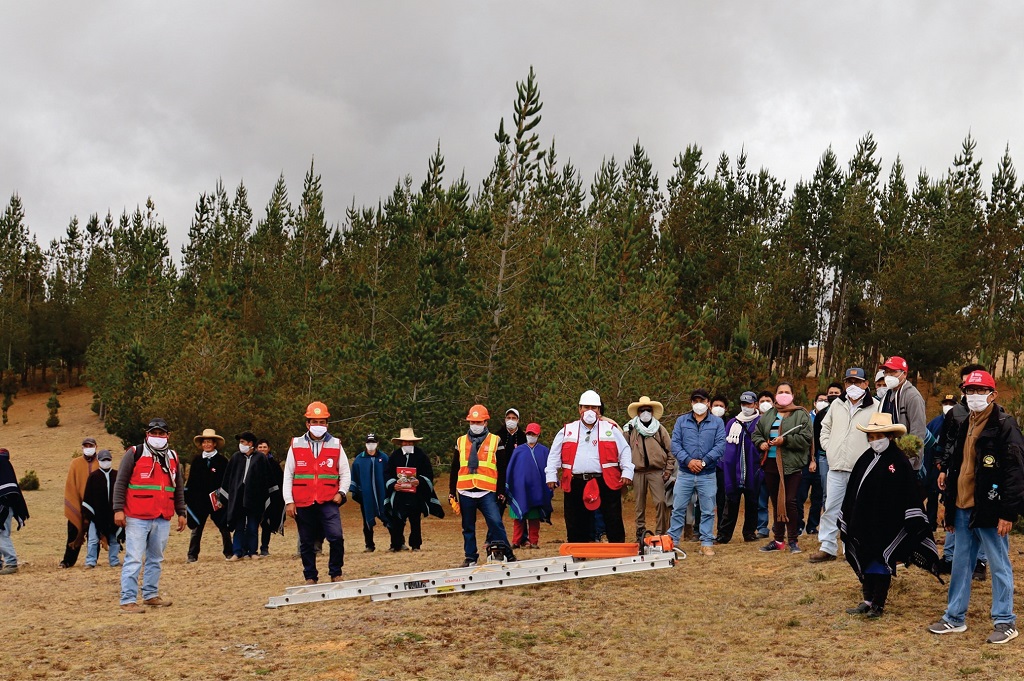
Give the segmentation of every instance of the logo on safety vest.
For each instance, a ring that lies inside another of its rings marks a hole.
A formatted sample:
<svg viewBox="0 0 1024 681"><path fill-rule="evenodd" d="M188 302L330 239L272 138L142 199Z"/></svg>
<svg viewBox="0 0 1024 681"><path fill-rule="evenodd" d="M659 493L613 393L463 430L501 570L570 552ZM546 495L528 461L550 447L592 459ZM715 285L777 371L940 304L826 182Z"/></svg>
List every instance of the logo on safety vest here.
<svg viewBox="0 0 1024 681"><path fill-rule="evenodd" d="M327 463L327 467L329 468L333 467L334 461L333 459L328 459L326 463Z"/></svg>
<svg viewBox="0 0 1024 681"><path fill-rule="evenodd" d="M612 432L610 429L603 434L607 437L611 437L612 436Z"/></svg>
<svg viewBox="0 0 1024 681"><path fill-rule="evenodd" d="M307 462L303 460L296 460L294 464L298 467L303 467L307 466Z"/></svg>

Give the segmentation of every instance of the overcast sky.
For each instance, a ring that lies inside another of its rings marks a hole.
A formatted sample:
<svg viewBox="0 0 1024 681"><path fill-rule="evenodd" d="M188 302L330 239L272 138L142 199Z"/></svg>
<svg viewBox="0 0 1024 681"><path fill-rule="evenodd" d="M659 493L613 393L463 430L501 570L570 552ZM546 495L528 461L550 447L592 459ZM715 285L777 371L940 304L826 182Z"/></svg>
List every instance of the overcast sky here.
<svg viewBox="0 0 1024 681"><path fill-rule="evenodd" d="M945 172L969 130L977 138L986 184L1006 144L1024 165L1024 3L946 2L496 2L132 2L46 3L4 1L0 64L0 201L17 191L25 202L29 225L43 244L64 232L71 216L132 210L152 195L178 256L197 198L221 177L231 190L243 179L258 219L278 175L283 172L294 200L312 156L323 179L329 222L342 222L348 204L375 204L406 173L421 182L429 156L439 141L452 179L462 170L477 188L497 152L493 136L502 115L510 122L516 83L535 67L545 108L539 132L546 146L554 136L561 160L571 159L589 183L604 156L624 158L638 138L665 182L675 156L695 141L712 163L723 150L733 157L745 146L752 168L763 166L792 185L811 174L829 144L845 163L863 132L874 132L886 172L898 153L912 175L924 167L934 176Z"/></svg>

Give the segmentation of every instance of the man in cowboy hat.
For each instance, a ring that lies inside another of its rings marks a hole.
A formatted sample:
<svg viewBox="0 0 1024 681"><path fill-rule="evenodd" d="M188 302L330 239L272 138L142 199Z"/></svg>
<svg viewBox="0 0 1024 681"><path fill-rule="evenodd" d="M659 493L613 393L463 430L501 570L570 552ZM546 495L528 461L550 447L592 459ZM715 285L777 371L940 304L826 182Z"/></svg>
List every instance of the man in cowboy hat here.
<svg viewBox="0 0 1024 681"><path fill-rule="evenodd" d="M622 428L631 449L634 468L636 536L641 538L646 530L646 513L648 490L652 498L656 512L655 533L661 535L668 531L669 523L669 510L665 496L665 484L675 470L675 458L671 456L671 440L668 431L659 421L665 411L661 402L651 400L646 394L628 406L627 411L630 419Z"/></svg>
<svg viewBox="0 0 1024 681"><path fill-rule="evenodd" d="M292 439L287 455L283 480L283 494L287 516L296 520L299 537L299 552L306 584L316 584L318 580L316 561L315 539L325 538L329 545L328 570L332 582L341 582L344 559L344 545L339 506L345 503L351 480L349 463L340 441L328 432L329 411L324 403L315 401L308 405L305 414L307 432Z"/></svg>
<svg viewBox="0 0 1024 681"><path fill-rule="evenodd" d="M909 433L915 435L924 443L927 439L927 425L925 400L915 386L908 381L908 364L902 357L892 356L880 367L884 373L883 381L888 389L878 410L892 414L894 421L905 425ZM910 458L915 470L920 470L923 464L923 444L916 456Z"/></svg>
<svg viewBox="0 0 1024 681"><path fill-rule="evenodd" d="M400 435L391 439L398 447L388 458L385 470L384 515L390 522L391 540L390 553L406 550L410 547L416 552L422 547L421 519L429 514L443 519L444 512L434 490L432 466L428 456L418 445L422 439L416 435L413 427L401 428ZM410 526L409 547L406 546L404 534L406 519Z"/></svg>
<svg viewBox="0 0 1024 681"><path fill-rule="evenodd" d="M625 531L621 513L621 488L631 484L634 473L631 448L620 428L613 423L600 418L601 398L594 390L586 390L579 399L579 420L566 424L555 437L551 447L545 472L549 488L562 487L564 495L564 510L568 543L593 541L592 531L594 511L601 509L609 542L620 543L625 542Z"/></svg>
<svg viewBox="0 0 1024 681"><path fill-rule="evenodd" d="M992 600L991 615L995 628L986 641L1002 645L1017 637L1016 616L1013 610L1013 576L1007 536L1024 506L1024 471L1022 465L1024 438L1016 421L998 405L995 379L987 371L977 370L966 376L962 388L970 415L958 431L953 455L947 463L948 468L940 475L938 484L945 492L945 523L947 532L953 532L957 539L949 585L947 608L942 618L927 629L937 635L966 631L965 619L969 603L972 578L979 548L983 547L987 553L992 584Z"/></svg>
<svg viewBox="0 0 1024 681"><path fill-rule="evenodd" d="M209 428L193 438L193 442L200 450L200 456L193 458L189 468L189 475L184 491L187 513L187 520L191 533L187 561L191 563L198 561L205 524L209 518L220 532L222 540L222 551L225 559L230 559L233 555L231 535L227 528L222 502L216 492L222 488L224 476L229 462L220 452L224 445L224 438Z"/></svg>
<svg viewBox="0 0 1024 681"><path fill-rule="evenodd" d="M509 544L506 531L501 521L501 515L497 499L499 486L498 453L501 442L499 437L488 432L487 425L489 414L485 406L477 404L471 407L466 418L469 423L468 432L457 439L451 466L449 500L458 500L461 511L465 559L462 566L467 567L477 564L479 557L475 533L476 513L480 510L487 526L491 542L502 545L506 561L516 561L515 557Z"/></svg>

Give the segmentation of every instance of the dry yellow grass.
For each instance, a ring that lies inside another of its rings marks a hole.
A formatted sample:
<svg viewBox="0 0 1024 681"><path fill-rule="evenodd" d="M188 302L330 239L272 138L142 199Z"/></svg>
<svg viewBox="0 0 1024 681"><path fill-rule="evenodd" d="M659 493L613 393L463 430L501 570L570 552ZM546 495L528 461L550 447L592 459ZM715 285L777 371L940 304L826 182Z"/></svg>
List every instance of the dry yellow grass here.
<svg viewBox="0 0 1024 681"><path fill-rule="evenodd" d="M863 621L843 613L860 596L857 580L844 562L813 566L806 559L818 542L806 538L803 555L757 553L757 543L720 546L713 560L692 555L671 570L546 585L380 603L356 600L265 610L266 598L302 581L293 531L272 541L270 559L229 564L220 559L212 533L197 564L185 564L187 533L172 533L160 588L175 601L171 608L131 617L118 615L119 570L109 568L57 570L65 529L60 505L67 462L84 435L98 435L101 447L116 445L88 408L89 392L80 390L62 394L61 428L44 428L46 394L22 395L11 410L11 424L0 429L0 445L8 447L19 476L32 467L40 474L42 490L27 494L32 519L14 538L20 557L29 564L16 575L0 577L0 611L4 619L0 645L0 679L459 679L613 679L636 678L765 679L1004 679L1024 676L1024 638L1001 648L982 643L989 632L990 583L976 586L965 635L935 637L923 629L944 610L945 589L918 570L902 571L895 581L888 613L881 621ZM424 522L425 550L420 554L363 553L356 506L348 503L342 513L347 542L346 575L352 578L453 566L462 559L460 530L456 518ZM524 557L554 556L565 529L560 516L542 530L542 550L522 553ZM1011 538L1012 554L1020 564L1021 537ZM382 528L377 545L386 546Z"/></svg>

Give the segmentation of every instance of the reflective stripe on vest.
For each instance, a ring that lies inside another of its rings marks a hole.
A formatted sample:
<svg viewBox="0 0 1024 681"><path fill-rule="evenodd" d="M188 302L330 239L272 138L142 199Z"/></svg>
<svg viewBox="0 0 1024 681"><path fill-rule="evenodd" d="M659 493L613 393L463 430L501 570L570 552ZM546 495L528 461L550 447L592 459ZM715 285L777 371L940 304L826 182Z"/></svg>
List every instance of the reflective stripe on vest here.
<svg viewBox="0 0 1024 681"><path fill-rule="evenodd" d="M468 491L474 489L492 492L496 492L498 475L496 455L497 448L500 444L500 438L493 434L489 434L480 445L478 452L479 463L475 474L470 472L469 461L471 443L466 435L461 436L457 442L460 460L460 465L456 487L460 490Z"/></svg>
<svg viewBox="0 0 1024 681"><path fill-rule="evenodd" d="M164 472L148 450L144 451L135 462L131 477L127 486L124 508L125 515L133 518L149 520L159 518L170 519L175 515L174 496L178 462L176 452L168 451L168 473Z"/></svg>
<svg viewBox="0 0 1024 681"><path fill-rule="evenodd" d="M299 507L306 507L316 503L325 503L332 500L339 491L340 477L337 467L341 450L340 441L333 437L321 445L320 455L315 458L309 442L303 437L293 438L291 449L297 472L293 475L292 492L294 504Z"/></svg>

